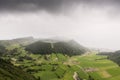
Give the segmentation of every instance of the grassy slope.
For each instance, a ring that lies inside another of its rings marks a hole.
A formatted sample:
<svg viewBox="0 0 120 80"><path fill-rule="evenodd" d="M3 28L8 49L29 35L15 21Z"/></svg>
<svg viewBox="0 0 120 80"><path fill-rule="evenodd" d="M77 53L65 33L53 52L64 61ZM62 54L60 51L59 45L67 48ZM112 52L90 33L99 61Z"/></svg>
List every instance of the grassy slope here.
<svg viewBox="0 0 120 80"><path fill-rule="evenodd" d="M78 65L82 67L81 68L85 71L85 73L90 75L96 80L120 80L120 75L119 77L120 71L120 67L118 65L111 61L107 59L106 58L105 60L106 56L101 56L93 54L89 54L81 56L77 57L73 57L76 58L79 62L80 60L80 65ZM87 69L85 68L92 68L97 70L95 71L86 72L84 69Z"/></svg>
<svg viewBox="0 0 120 80"><path fill-rule="evenodd" d="M74 72L77 72L80 78L82 78L86 80L88 80L89 75L93 77L94 79L95 80L119 80L120 78L119 76L120 72L120 67L115 63L107 59L107 56L103 56L97 55L93 52L94 53L85 54L81 56L75 56L69 57L65 55L61 54L51 54L47 55L31 54L30 54L26 56L32 57L33 60L28 60L24 59L22 62L18 61L17 62L11 61L17 66L22 66L24 70L29 72L29 73L33 75L37 78L40 78L42 80L73 80L73 76ZM18 56L14 56L14 58L18 59ZM86 71L86 69L91 70L93 71ZM20 55L22 56L26 55L24 54L25 55Z"/></svg>
<svg viewBox="0 0 120 80"><path fill-rule="evenodd" d="M1 59L0 60L0 80L35 80L35 78L34 77L30 75L25 72L22 71L16 67L15 67L11 64Z"/></svg>
<svg viewBox="0 0 120 80"><path fill-rule="evenodd" d="M63 80L64 76L66 79L64 80L68 80L68 76L71 76L69 80L73 80L72 77L72 76L74 72L74 70L72 71L71 72L72 68L70 68L66 65L61 64L66 60L68 56L65 56L61 54L51 54L49 60L45 60L45 55L35 55L31 54L30 56L33 58L38 59L35 61L29 62L29 60L24 60L24 62L22 62L23 67L24 66L28 66L29 67L25 69L28 70L36 70L36 72L32 71L34 72L30 74L34 75L36 78L39 78L39 76L41 80ZM56 68L55 69L55 70L52 69ZM33 65L35 66L32 66ZM66 75L67 74L69 75Z"/></svg>

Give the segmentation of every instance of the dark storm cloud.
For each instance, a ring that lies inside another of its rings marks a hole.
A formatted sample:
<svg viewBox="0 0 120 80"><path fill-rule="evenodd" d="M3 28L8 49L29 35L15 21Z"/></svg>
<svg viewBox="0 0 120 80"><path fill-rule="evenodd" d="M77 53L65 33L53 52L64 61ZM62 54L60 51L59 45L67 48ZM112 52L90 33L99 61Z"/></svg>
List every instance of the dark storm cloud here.
<svg viewBox="0 0 120 80"><path fill-rule="evenodd" d="M0 11L19 11L23 12L32 11L44 10L50 12L58 12L64 10L71 9L69 8L73 5L77 5L79 2L79 5L84 4L88 6L94 6L92 5L100 7L98 6L104 6L109 5L117 7L119 6L120 0L0 0Z"/></svg>
<svg viewBox="0 0 120 80"><path fill-rule="evenodd" d="M71 2L72 0L69 1L67 0L67 2L64 0L0 0L0 10L7 11L31 11L40 10L44 10L54 12L61 10L64 6Z"/></svg>

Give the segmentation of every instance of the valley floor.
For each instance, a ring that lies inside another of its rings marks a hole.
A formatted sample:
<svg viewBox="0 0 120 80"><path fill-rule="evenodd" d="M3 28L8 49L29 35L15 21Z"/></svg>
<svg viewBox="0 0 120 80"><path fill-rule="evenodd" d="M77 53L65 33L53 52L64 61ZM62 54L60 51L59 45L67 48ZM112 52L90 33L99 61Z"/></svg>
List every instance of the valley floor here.
<svg viewBox="0 0 120 80"><path fill-rule="evenodd" d="M107 59L107 56L104 56L96 55L96 53L88 53L90 54L85 54L81 56L77 56L73 58L80 62L79 66L78 64L77 66L81 68L84 73L91 76L93 78L95 79L93 80L120 80L120 67L115 63ZM82 76L81 74L80 76Z"/></svg>
<svg viewBox="0 0 120 80"><path fill-rule="evenodd" d="M31 54L26 54L14 56L9 56L10 59L11 57L11 62L16 66L18 66L22 68L25 71L33 75L38 79L36 80L75 80L74 76L76 76L76 78L84 80L120 80L120 67L115 63L107 59L107 56L104 56L96 55L96 52L90 52L92 53L87 53L83 55L78 56L74 56L70 57L66 55L62 54L51 54L47 55ZM22 56L28 56L24 58L19 58ZM5 57L4 55L4 59L5 59L9 58L7 56Z"/></svg>

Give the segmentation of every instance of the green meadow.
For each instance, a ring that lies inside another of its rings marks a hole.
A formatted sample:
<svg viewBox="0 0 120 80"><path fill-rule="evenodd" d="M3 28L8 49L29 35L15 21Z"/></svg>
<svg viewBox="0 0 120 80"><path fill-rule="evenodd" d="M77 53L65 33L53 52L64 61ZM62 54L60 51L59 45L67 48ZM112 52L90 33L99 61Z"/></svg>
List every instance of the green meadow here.
<svg viewBox="0 0 120 80"><path fill-rule="evenodd" d="M104 56L98 55L94 52L90 52L92 53L88 53L81 55L73 56L71 57L67 55L59 53L55 54L55 53L43 55L37 54L27 54L13 55L8 57L8 55L3 57L5 59L6 59L10 58L12 63L16 66L17 66L23 69L23 70L36 77L37 80L74 80L73 77L74 73L76 72L79 78L79 79L84 80L120 80L120 67L115 63L107 59L107 56ZM23 57L25 58L22 58Z"/></svg>
<svg viewBox="0 0 120 80"><path fill-rule="evenodd" d="M91 75L94 79L95 80L120 80L120 67L115 63L107 59L107 56L103 56L97 55L94 53L88 53L90 54L85 54L81 56L77 57L79 56L73 57L79 61L80 62L79 66L81 67L82 71L88 75ZM81 74L80 76L82 76Z"/></svg>

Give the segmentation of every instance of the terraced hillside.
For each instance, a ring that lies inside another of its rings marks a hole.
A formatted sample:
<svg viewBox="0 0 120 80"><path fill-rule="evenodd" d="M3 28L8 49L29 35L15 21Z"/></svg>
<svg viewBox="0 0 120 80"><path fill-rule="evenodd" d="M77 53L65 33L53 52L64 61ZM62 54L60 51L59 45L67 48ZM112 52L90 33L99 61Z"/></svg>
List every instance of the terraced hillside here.
<svg viewBox="0 0 120 80"><path fill-rule="evenodd" d="M0 80L36 80L33 76L29 74L14 66L10 63L1 59L0 60Z"/></svg>
<svg viewBox="0 0 120 80"><path fill-rule="evenodd" d="M9 46L0 46L0 52L4 54L2 54L0 55L2 59L9 61L15 66L19 67L19 69L23 70L26 74L26 76L29 76L29 74L30 74L35 77L38 80L79 80L119 80L120 78L119 76L120 72L120 68L117 64L107 58L109 57L105 55L97 55L97 52L91 52L86 48L82 46L73 40L67 41L57 41L45 40L41 40L39 41L38 41L23 47L24 46L19 45ZM12 80L16 79L14 77L13 79L10 77ZM11 77L15 76L15 77L17 76L13 74L13 76ZM15 70L15 74L16 72L18 70ZM20 75L22 79L22 77L24 76ZM2 68L5 68L2 66L1 64ZM8 70L5 71L9 71L9 68ZM4 74L7 75L7 73ZM11 66L10 68L12 69ZM26 80L28 77L25 79ZM10 66L9 64L8 66ZM10 72L12 72L11 70ZM29 73L28 75L27 74L28 73ZM22 80L21 78L20 80ZM28 80L30 80L29 78ZM18 72L19 74L19 71Z"/></svg>
<svg viewBox="0 0 120 80"><path fill-rule="evenodd" d="M71 57L67 55L59 53L55 53L43 55L37 54L28 54L26 53L22 54L18 54L10 56L9 55L9 59L11 59L11 62L16 66L18 66L25 71L31 74L37 78L39 80L75 80L76 77L76 79L87 80L119 80L120 78L119 73L120 75L120 67L115 63L107 59L107 56L96 55L95 51L90 53L87 53L82 55L72 56ZM8 55L3 57L4 59L8 59Z"/></svg>
<svg viewBox="0 0 120 80"><path fill-rule="evenodd" d="M78 65L84 72L85 73L88 75L89 75L93 78L95 79L93 80L120 80L120 75L119 77L120 73L120 67L115 63L107 59L107 56L100 56L93 53L91 54L86 54L82 56L77 57L73 57L78 60L76 61L80 61L80 64Z"/></svg>
<svg viewBox="0 0 120 80"><path fill-rule="evenodd" d="M68 61L70 57L66 55L61 54L57 53L59 54L53 54L55 53L48 55L32 54L26 54L26 55L24 54L20 55L22 54L18 55L19 54L12 56L9 57L9 58L14 65L17 66L21 67L23 70L31 74L37 78L39 80L63 80L63 79L67 80L70 79L68 80L73 80L73 73L79 69L77 66L73 65L70 64L74 64L70 61ZM4 59L8 59L8 54L5 58L5 56L3 57ZM24 55L24 59L23 57Z"/></svg>

